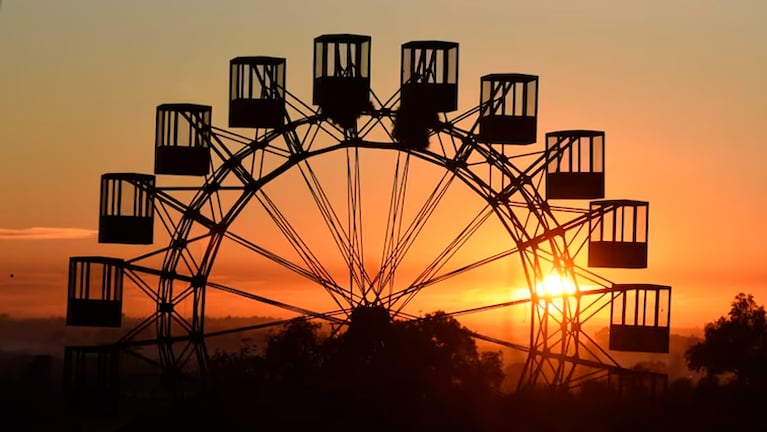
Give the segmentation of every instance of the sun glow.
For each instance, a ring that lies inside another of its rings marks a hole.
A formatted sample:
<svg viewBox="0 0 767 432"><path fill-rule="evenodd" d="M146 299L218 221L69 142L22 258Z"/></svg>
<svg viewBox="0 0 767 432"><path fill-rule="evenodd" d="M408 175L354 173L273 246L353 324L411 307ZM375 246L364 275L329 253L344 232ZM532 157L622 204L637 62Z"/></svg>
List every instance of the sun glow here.
<svg viewBox="0 0 767 432"><path fill-rule="evenodd" d="M548 297L555 297L575 294L577 290L575 283L572 279L566 276L555 273L552 273L544 278L544 279L537 284L536 291L539 296Z"/></svg>

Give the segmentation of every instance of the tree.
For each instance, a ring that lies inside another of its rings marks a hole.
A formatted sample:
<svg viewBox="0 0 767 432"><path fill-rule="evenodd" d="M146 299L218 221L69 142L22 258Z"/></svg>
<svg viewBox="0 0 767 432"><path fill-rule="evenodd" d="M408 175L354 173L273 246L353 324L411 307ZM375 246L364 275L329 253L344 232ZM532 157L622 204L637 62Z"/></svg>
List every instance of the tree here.
<svg viewBox="0 0 767 432"><path fill-rule="evenodd" d="M319 324L307 320L300 319L292 321L283 327L282 331L269 337L264 355L265 365L271 378L280 381L295 381L300 383L306 381L316 370L316 359L319 354L321 342L318 334Z"/></svg>
<svg viewBox="0 0 767 432"><path fill-rule="evenodd" d="M236 374L222 386L219 395L230 416L257 417L263 427L297 428L312 427L324 430L390 430L444 430L450 427L460 430L473 430L470 426L484 417L503 379L501 353L480 352L471 333L454 318L441 312L408 321L393 321L386 309L371 306L355 308L346 329L325 334L316 323L304 320L292 321L270 337L261 354L253 352L235 358L233 364L227 356L219 356L210 369L231 371L232 366L243 365L256 374L238 379ZM233 406L246 408L232 411ZM227 397L236 399L235 405Z"/></svg>
<svg viewBox="0 0 767 432"><path fill-rule="evenodd" d="M479 393L498 390L503 377L501 356L496 352L479 352L471 333L454 318L441 312L426 315L420 319L408 321L391 321L386 310L374 307L361 307L353 311L350 324L347 331L324 341L322 349L324 353L322 368L327 374L334 375L330 380L336 385L345 386L344 392L352 392L358 390L371 391L379 396L389 393L393 400L402 401L410 397L421 400L458 394Z"/></svg>
<svg viewBox="0 0 767 432"><path fill-rule="evenodd" d="M691 346L685 353L689 369L702 372L707 377L715 379L731 374L736 384L755 387L767 385L767 321L764 307L756 304L751 294L738 293L727 316L707 324L704 331L704 340Z"/></svg>

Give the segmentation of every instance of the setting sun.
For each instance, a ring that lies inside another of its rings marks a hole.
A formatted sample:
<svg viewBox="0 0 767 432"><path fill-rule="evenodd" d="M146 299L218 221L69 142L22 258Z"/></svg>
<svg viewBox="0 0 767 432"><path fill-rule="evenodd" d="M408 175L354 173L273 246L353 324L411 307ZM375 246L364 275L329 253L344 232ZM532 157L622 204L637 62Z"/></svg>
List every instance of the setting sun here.
<svg viewBox="0 0 767 432"><path fill-rule="evenodd" d="M537 286L537 292L538 296L551 297L574 294L577 290L574 281L570 278L556 273L552 273L539 282Z"/></svg>

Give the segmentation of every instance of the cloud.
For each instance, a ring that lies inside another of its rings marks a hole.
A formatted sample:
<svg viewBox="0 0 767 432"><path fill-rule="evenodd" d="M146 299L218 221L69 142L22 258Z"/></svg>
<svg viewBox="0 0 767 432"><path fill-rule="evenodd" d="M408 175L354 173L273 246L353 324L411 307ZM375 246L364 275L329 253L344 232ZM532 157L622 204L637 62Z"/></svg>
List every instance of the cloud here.
<svg viewBox="0 0 767 432"><path fill-rule="evenodd" d="M80 239L93 237L97 234L97 230L71 227L31 227L16 229L0 228L0 240L57 240Z"/></svg>

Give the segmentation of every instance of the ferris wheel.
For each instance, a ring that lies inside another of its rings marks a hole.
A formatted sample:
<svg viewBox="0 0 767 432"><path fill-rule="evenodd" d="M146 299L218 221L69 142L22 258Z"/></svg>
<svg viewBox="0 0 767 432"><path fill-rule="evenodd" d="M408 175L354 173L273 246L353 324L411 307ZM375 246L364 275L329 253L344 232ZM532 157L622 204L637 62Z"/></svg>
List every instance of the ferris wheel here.
<svg viewBox="0 0 767 432"><path fill-rule="evenodd" d="M546 132L544 145L537 145L538 75L498 72L480 77L480 104L458 114L458 42L414 41L402 44L400 90L386 99L371 90L371 37L363 35L329 34L315 38L312 105L287 91L285 58L257 56L232 58L229 67L228 129L214 126L211 106L188 103L167 103L156 107L154 174L108 173L100 178L99 243L129 244L134 257L79 256L70 258L67 313L67 325L121 328L121 336L111 344L68 346L65 353L66 382L73 389L118 391L126 356L160 370L166 376L204 375L215 338L278 326L292 319L318 319L337 332L349 324L353 310L384 309L391 320L413 320L437 309L461 319L479 341L509 350L524 358L518 385L547 385L572 388L594 379L620 383L632 375L609 351L669 352L670 286L611 282L589 269L647 267L649 204L643 201L605 198L605 133L598 130L562 130ZM211 329L211 316L267 316L257 323L219 319ZM609 349L604 349L590 332L596 327L609 327ZM144 313L144 319L129 325L123 317ZM133 312L128 306L143 303L144 308Z"/></svg>

